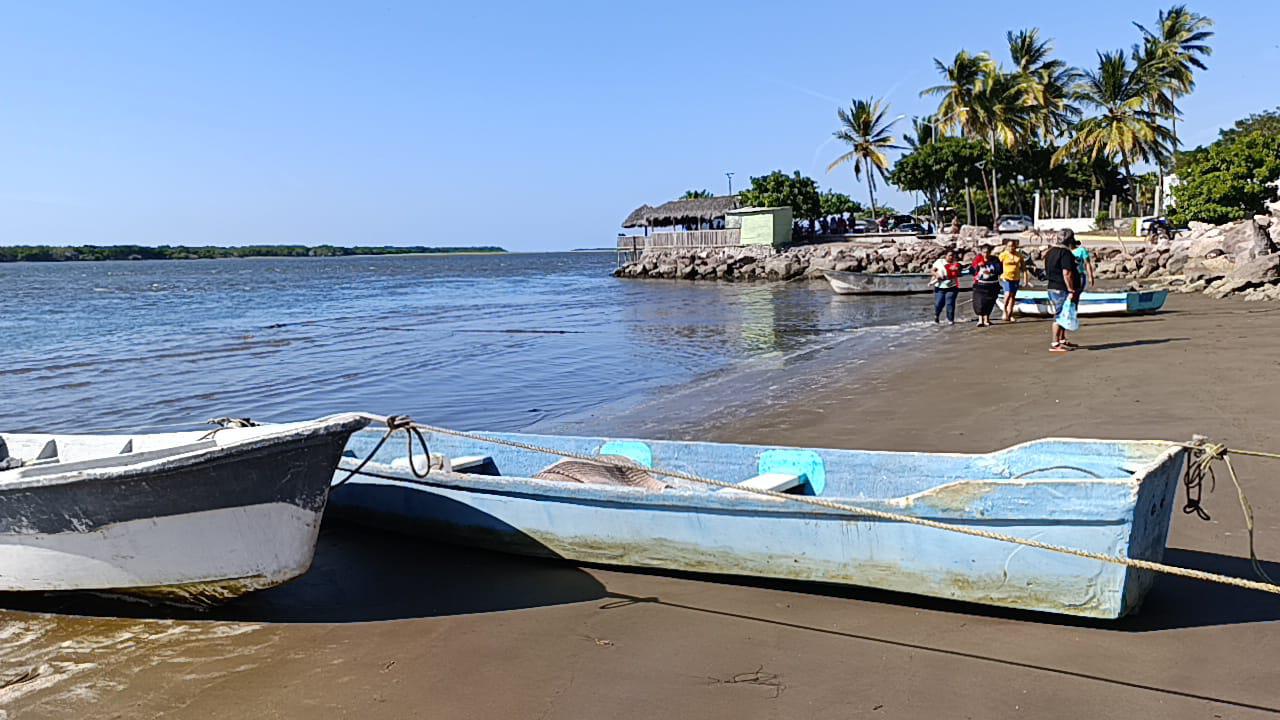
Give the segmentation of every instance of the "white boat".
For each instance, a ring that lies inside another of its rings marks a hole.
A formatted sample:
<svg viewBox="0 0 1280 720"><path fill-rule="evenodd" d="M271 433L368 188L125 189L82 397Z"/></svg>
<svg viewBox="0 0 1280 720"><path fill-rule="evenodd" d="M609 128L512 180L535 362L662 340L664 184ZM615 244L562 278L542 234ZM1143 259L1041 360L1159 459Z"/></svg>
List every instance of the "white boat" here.
<svg viewBox="0 0 1280 720"><path fill-rule="evenodd" d="M1109 315L1142 314L1157 312L1164 304L1168 296L1168 290L1139 292L1083 292L1078 307L1078 314L1084 316ZM1035 291L1019 290L1015 302L1015 313L1028 316L1051 317L1057 313L1050 300L1046 291Z"/></svg>
<svg viewBox="0 0 1280 720"><path fill-rule="evenodd" d="M369 422L357 415L339 415L309 422L157 434L115 435L0 434L0 591L95 591L129 594L195 605L211 604L288 581L309 569L332 475L349 436Z"/></svg>
<svg viewBox="0 0 1280 720"><path fill-rule="evenodd" d="M927 273L871 273L836 271L825 271L824 275L834 293L843 295L858 294L904 294L927 293L932 291L931 276Z"/></svg>

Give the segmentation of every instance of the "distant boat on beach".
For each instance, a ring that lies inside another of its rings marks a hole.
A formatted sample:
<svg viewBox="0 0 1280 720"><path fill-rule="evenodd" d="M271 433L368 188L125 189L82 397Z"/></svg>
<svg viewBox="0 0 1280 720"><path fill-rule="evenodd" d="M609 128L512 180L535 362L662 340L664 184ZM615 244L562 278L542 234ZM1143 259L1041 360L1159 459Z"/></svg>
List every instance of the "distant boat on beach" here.
<svg viewBox="0 0 1280 720"><path fill-rule="evenodd" d="M0 434L0 591L96 591L126 594L190 605L209 605L280 584L304 573L310 566L331 479L346 441L368 421L350 414L308 422L161 434L115 435Z"/></svg>
<svg viewBox="0 0 1280 720"><path fill-rule="evenodd" d="M1078 314L1084 316L1140 314L1153 313L1161 309L1168 296L1168 291L1102 292L1082 292L1078 308ZM1031 291L1023 290L1018 292L1015 302L1015 312L1023 316L1052 317L1056 312L1046 291Z"/></svg>
<svg viewBox="0 0 1280 720"><path fill-rule="evenodd" d="M825 271L824 275L832 290L837 294L847 295L870 294L907 294L926 293L932 291L931 276L927 273L871 273L836 271Z"/></svg>
<svg viewBox="0 0 1280 720"><path fill-rule="evenodd" d="M385 444L357 476L331 493L330 512L357 522L500 551L611 565L854 585L1012 608L1111 619L1136 611L1152 584L1152 572L894 520L884 520L748 492L740 488L766 489L1011 535L1084 550L1158 561L1164 552L1176 487L1187 453L1183 447L1165 442L1045 439L986 454L879 452L582 437L493 434L494 442L428 432L431 458L412 457L414 467L433 469L422 480L414 475L399 443ZM352 437L343 466L350 468L373 452L382 434L367 430ZM649 471L666 467L738 485L726 490ZM502 443L514 443L605 460L609 465L573 459L552 464L555 456Z"/></svg>

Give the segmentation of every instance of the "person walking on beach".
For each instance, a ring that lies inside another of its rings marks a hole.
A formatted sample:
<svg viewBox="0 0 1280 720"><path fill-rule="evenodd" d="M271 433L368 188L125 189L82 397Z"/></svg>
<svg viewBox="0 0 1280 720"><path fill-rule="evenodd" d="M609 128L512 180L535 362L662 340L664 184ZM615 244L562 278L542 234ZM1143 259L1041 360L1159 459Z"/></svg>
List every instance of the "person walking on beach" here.
<svg viewBox="0 0 1280 720"><path fill-rule="evenodd" d="M1055 318L1052 324L1052 336L1050 352L1067 352L1077 346L1067 340L1067 330L1062 324L1069 321L1063 316L1070 311L1067 307L1068 300L1074 304L1078 304L1081 289L1080 275L1076 258L1067 246L1068 238L1064 235L1056 238L1052 247L1047 252L1044 259L1047 289L1055 314Z"/></svg>
<svg viewBox="0 0 1280 720"><path fill-rule="evenodd" d="M1096 282L1096 272L1091 253L1074 235L1073 230L1067 229L1063 232L1067 235L1067 247L1071 249L1077 262L1077 266L1080 277L1081 292Z"/></svg>
<svg viewBox="0 0 1280 720"><path fill-rule="evenodd" d="M1017 238L1007 238L1005 242L1005 246L998 259L1002 266L1000 281L1001 288L1005 294L1003 306L1003 317L1006 322L1015 322L1014 311L1016 296L1027 268L1026 256L1019 250L1019 242Z"/></svg>
<svg viewBox="0 0 1280 720"><path fill-rule="evenodd" d="M978 318L978 327L989 327L991 323L990 316L994 308L1000 288L1000 280L1003 270L1000 260L993 253L993 246L984 243L972 263L974 279L972 291L972 303L974 311Z"/></svg>
<svg viewBox="0 0 1280 720"><path fill-rule="evenodd" d="M936 260L932 266L932 283L934 287L934 299L935 323L940 322L941 315L945 306L947 318L950 324L955 325L955 308L959 290L959 280L961 269L955 250L948 250L945 256Z"/></svg>

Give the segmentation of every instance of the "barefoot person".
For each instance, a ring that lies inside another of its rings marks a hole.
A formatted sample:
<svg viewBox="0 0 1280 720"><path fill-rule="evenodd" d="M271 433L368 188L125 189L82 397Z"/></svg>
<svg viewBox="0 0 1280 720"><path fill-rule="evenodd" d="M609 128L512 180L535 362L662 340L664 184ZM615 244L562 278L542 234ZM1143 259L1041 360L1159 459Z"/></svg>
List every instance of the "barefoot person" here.
<svg viewBox="0 0 1280 720"><path fill-rule="evenodd" d="M1060 324L1063 312L1068 300L1078 304L1081 288L1077 259L1066 245L1069 240L1067 236L1063 235L1056 238L1053 246L1047 251L1044 261L1044 268L1049 297L1054 309L1055 317L1052 328L1051 352L1067 352L1076 346L1067 340L1067 330Z"/></svg>
<svg viewBox="0 0 1280 720"><path fill-rule="evenodd" d="M987 244L981 246L972 264L974 279L972 291L972 303L974 311L978 318L978 327L989 327L991 323L990 316L994 308L999 293L1002 268L1000 261L993 253L993 247Z"/></svg>
<svg viewBox="0 0 1280 720"><path fill-rule="evenodd" d="M954 250L948 250L945 256L936 260L933 264L931 269L934 297L935 323L940 322L941 315L945 306L948 322L955 325L955 309L959 288L959 281L961 266Z"/></svg>
<svg viewBox="0 0 1280 720"><path fill-rule="evenodd" d="M1003 307L1004 319L1008 322L1015 322L1014 311L1016 296L1026 270L1026 257L1019 249L1019 241L1015 238L1008 238L1005 242L1005 247L998 258L1003 268L1000 278L1000 284L1005 296Z"/></svg>

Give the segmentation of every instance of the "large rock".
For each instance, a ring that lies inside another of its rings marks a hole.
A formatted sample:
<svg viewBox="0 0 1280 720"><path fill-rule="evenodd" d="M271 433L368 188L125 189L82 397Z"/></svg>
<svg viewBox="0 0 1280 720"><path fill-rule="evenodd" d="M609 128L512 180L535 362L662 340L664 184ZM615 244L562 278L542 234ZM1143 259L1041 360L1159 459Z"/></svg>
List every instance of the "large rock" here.
<svg viewBox="0 0 1280 720"><path fill-rule="evenodd" d="M1270 284L1280 279L1280 255L1271 254L1261 256L1238 265L1220 281L1211 285L1206 292L1211 296L1221 298L1237 292Z"/></svg>
<svg viewBox="0 0 1280 720"><path fill-rule="evenodd" d="M1266 231L1253 219L1250 218L1214 228L1191 241L1187 251L1191 259L1210 258L1224 254L1236 262L1251 260L1261 255L1273 252L1275 247Z"/></svg>

